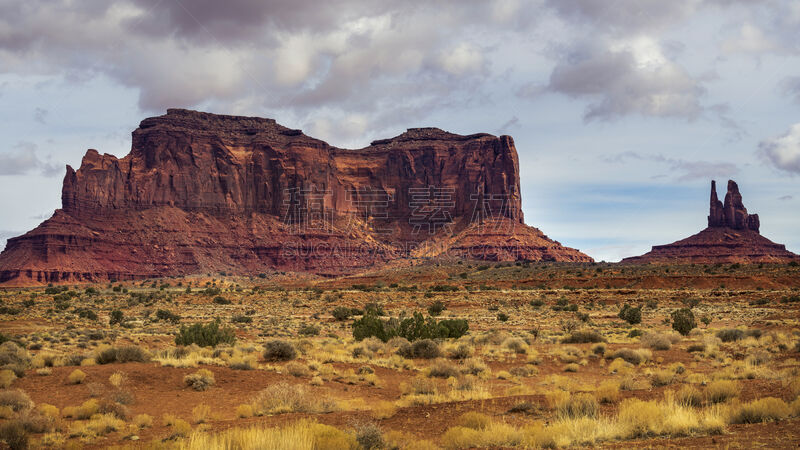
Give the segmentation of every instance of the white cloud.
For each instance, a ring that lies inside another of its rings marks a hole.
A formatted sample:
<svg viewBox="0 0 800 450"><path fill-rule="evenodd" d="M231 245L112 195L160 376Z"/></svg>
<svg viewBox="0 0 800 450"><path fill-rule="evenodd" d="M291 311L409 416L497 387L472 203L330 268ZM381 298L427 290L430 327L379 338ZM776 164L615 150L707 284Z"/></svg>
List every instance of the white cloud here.
<svg viewBox="0 0 800 450"><path fill-rule="evenodd" d="M365 115L357 114L352 114L338 120L332 119L329 117L320 117L313 120L308 124L309 134L317 138L330 142L351 142L364 137L367 132L370 123L368 119Z"/></svg>
<svg viewBox="0 0 800 450"><path fill-rule="evenodd" d="M785 134L779 137L763 141L759 144L759 152L772 166L782 171L788 172L792 174L800 175L800 122L792 126Z"/></svg>
<svg viewBox="0 0 800 450"><path fill-rule="evenodd" d="M466 43L461 43L454 48L444 51L440 56L439 61L443 69L450 74L458 76L481 70L484 64L484 60L481 50L474 46Z"/></svg>
<svg viewBox="0 0 800 450"><path fill-rule="evenodd" d="M745 23L740 28L737 35L723 42L722 48L725 53L742 53L761 54L775 50L777 47L776 43L766 36L762 30L753 24Z"/></svg>

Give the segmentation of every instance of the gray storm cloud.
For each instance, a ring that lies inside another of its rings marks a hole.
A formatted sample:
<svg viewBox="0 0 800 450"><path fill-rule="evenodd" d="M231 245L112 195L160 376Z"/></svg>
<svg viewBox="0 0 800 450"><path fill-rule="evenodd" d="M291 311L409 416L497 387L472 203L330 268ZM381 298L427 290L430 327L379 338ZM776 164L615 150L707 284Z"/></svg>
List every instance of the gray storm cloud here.
<svg viewBox="0 0 800 450"><path fill-rule="evenodd" d="M500 49L511 42L550 64L549 78L516 83L506 87L534 99L543 92L557 93L586 103L585 120L610 120L630 115L693 119L707 111L705 80L685 68L676 58L683 44L668 40L663 33L681 25L697 11L727 8L753 9L748 28L734 27L730 39L760 36L751 30L768 30L769 50L797 51L800 14L796 7L769 0L617 0L611 4L590 0L449 0L433 3L421 1L357 0L322 2L307 0L174 0L73 1L69 0L0 0L0 73L59 75L82 82L100 74L138 92L140 109L149 113L172 107L204 107L236 113L257 114L266 111L289 111L299 122L329 130L333 139L342 127L322 126L326 122L362 123L373 131L422 118L434 112L492 100L501 71ZM360 124L339 136L347 139ZM745 49L760 49L743 41ZM513 55L522 62L527 55ZM544 34L551 28L560 32Z"/></svg>

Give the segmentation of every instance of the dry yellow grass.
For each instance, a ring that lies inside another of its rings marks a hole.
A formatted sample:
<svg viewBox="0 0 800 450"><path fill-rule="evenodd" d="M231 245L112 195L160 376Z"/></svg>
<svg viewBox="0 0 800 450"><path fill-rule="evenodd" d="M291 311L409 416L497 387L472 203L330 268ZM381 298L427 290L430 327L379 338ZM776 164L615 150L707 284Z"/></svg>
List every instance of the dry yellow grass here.
<svg viewBox="0 0 800 450"><path fill-rule="evenodd" d="M355 450L359 448L357 441L353 435L329 426L305 420L301 420L292 424L278 428L235 428L216 433L194 432L185 440L179 442L177 448L186 450L231 449L295 450Z"/></svg>

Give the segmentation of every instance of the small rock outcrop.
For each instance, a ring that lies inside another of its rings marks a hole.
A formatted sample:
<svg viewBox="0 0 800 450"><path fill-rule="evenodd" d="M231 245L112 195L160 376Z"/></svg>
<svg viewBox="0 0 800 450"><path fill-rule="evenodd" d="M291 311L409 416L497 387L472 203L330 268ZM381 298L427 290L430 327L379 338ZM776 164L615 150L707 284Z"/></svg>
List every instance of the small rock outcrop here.
<svg viewBox="0 0 800 450"><path fill-rule="evenodd" d="M374 141L370 146L356 150L339 149L268 119L220 115L171 108L166 115L145 119L133 133L131 153L121 159L89 149L77 170L67 166L62 192L62 208L33 231L9 240L0 257L0 283L23 285L27 284L117 280L216 272L251 274L275 270L337 275L397 259L453 255L459 257L496 260L592 261L587 255L548 239L541 231L523 224L518 158L512 137L481 134L462 136L434 128L411 129L394 138Z"/></svg>
<svg viewBox="0 0 800 450"><path fill-rule="evenodd" d="M724 203L717 198L716 182L711 180L711 188L710 205L707 228L699 233L682 240L666 245L653 246L651 251L643 255L623 259L623 263L781 263L800 260L800 256L786 250L784 245L775 243L760 235L760 222L758 214L749 214L743 204L742 197L736 182L729 179Z"/></svg>

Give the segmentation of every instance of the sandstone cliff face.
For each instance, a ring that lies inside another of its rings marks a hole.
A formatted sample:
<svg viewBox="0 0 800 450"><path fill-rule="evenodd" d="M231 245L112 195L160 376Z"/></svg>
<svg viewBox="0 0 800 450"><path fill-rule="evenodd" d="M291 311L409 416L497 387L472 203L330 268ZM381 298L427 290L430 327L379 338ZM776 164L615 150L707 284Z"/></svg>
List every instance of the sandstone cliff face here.
<svg viewBox="0 0 800 450"><path fill-rule="evenodd" d="M728 181L727 191L724 204L718 200L716 188L716 183L713 179L711 185L711 193L710 210L708 218L708 227L713 228L728 228L736 230L751 230L759 233L760 223L759 218L757 214L748 214L742 202L742 197L739 191L738 186L732 179Z"/></svg>
<svg viewBox="0 0 800 450"><path fill-rule="evenodd" d="M433 128L412 129L392 139L379 140L360 150L339 149L268 119L217 115L171 108L166 115L143 120L133 133L131 153L121 159L89 149L77 171L68 166L62 190L62 208L50 219L22 237L10 239L0 258L0 283L34 283L138 278L225 270L240 273L258 273L269 269L310 271L323 274L338 274L398 258L452 254L457 256L501 260L513 259L591 261L590 257L552 241L537 230L524 225L521 207L518 158L512 137L483 134L461 136Z"/></svg>
<svg viewBox="0 0 800 450"><path fill-rule="evenodd" d="M759 234L760 222L758 214L749 214L743 204L738 185L729 179L724 203L717 198L716 183L712 179L711 186L710 206L708 218L708 228L688 238L666 245L653 246L652 251L640 256L623 259L623 263L782 263L796 260L800 261L800 257L786 250L784 245L775 243Z"/></svg>

